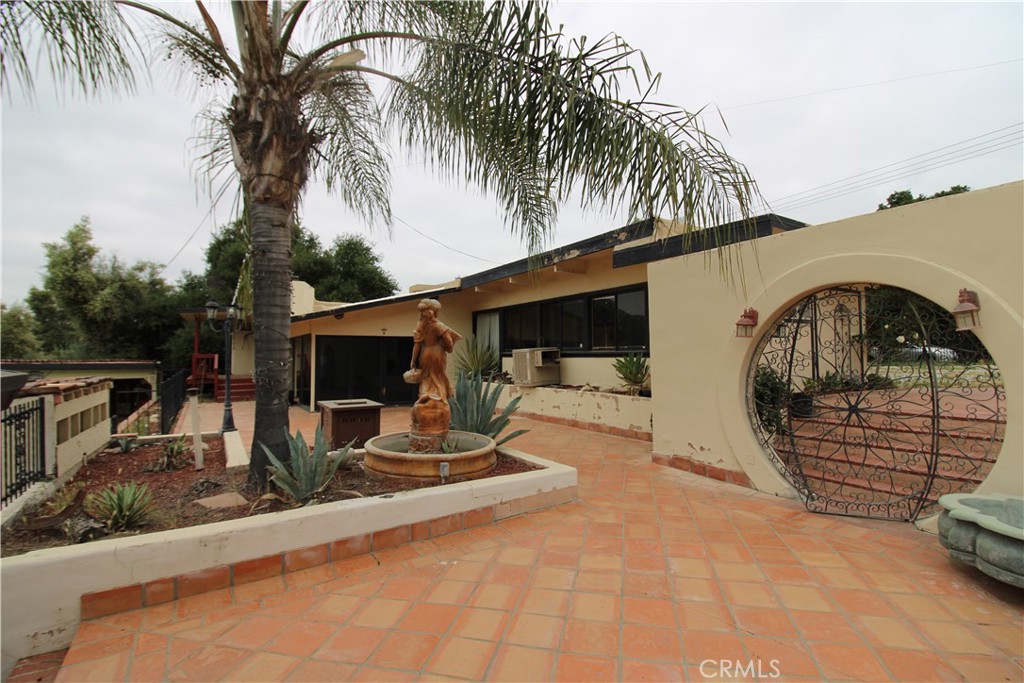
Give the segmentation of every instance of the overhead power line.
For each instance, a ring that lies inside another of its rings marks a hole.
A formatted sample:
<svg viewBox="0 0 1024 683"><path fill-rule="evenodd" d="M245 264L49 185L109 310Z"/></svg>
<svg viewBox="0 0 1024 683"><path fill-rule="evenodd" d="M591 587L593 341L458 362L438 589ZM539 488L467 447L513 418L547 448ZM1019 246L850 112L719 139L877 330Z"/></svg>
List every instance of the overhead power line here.
<svg viewBox="0 0 1024 683"><path fill-rule="evenodd" d="M166 263L161 268L157 273L157 277L161 276L166 270L184 250L190 243L207 220L213 213L215 206L211 205L210 209L204 215L200 220L196 227L182 245Z"/></svg>
<svg viewBox="0 0 1024 683"><path fill-rule="evenodd" d="M829 200L919 174L923 172L955 164L1017 146L1024 142L1024 133L1021 129L1023 122L981 135L898 161L858 174L780 198L769 203L773 210L790 210Z"/></svg>
<svg viewBox="0 0 1024 683"><path fill-rule="evenodd" d="M847 177L776 199L775 203L783 203L792 198L807 194L813 194L823 189L874 173L880 170L903 164L909 161L933 155L938 152L960 146L964 144L992 136L998 133L1004 133L1009 130L1019 132L1024 122L1019 122L1011 125L938 148L934 150L884 165L877 168Z"/></svg>
<svg viewBox="0 0 1024 683"><path fill-rule="evenodd" d="M794 100L829 93L871 87L904 81L954 73L970 71L1024 61L1024 57L981 65L913 75L886 80L854 85L837 87L785 97L730 106L721 109L722 112L742 108Z"/></svg>
<svg viewBox="0 0 1024 683"><path fill-rule="evenodd" d="M492 264L499 265L499 262L483 258L460 250L450 246L431 236L423 232L404 220L397 216L393 216L396 220L412 230L421 236L451 251L477 260Z"/></svg>

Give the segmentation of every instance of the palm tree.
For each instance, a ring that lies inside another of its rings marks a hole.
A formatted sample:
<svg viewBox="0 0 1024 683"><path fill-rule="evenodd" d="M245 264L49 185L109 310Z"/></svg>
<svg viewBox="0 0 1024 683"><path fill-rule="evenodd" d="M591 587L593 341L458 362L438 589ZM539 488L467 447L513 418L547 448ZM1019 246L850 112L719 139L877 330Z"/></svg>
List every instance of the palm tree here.
<svg viewBox="0 0 1024 683"><path fill-rule="evenodd" d="M257 401L250 481L264 485L267 460L256 443L264 443L279 457L286 458L291 228L302 192L310 178L323 182L369 223L390 224L389 134L423 152L439 176L473 182L501 202L508 225L535 251L553 228L557 207L578 189L587 208L626 209L631 217L669 216L694 229L750 217L757 192L747 173L703 127L699 115L649 100L658 82L639 53L614 34L597 41L568 40L550 25L546 3L350 1L234 1L230 3L232 31L222 31L202 1L196 1L197 20L190 23L154 5L128 0L101 2L23 2L0 4L3 55L0 84L8 90L11 77L30 93L32 51L44 50L59 81L88 93L111 86L132 87L133 60L142 50L131 34L123 9L149 16L169 55L228 96L206 109L211 126L204 158L212 172L226 164L237 173L251 231ZM634 99L623 96L623 86L637 85Z"/></svg>

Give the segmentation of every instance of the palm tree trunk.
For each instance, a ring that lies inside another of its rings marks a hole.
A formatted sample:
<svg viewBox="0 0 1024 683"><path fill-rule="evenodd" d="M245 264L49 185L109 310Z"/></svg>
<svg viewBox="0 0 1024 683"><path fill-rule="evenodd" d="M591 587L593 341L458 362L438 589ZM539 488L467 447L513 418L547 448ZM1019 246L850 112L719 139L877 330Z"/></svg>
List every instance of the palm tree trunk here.
<svg viewBox="0 0 1024 683"><path fill-rule="evenodd" d="M268 460L260 444L264 444L283 462L288 461L289 453L286 436L288 432L288 402L290 351L289 341L291 293L291 249L292 207L284 207L277 203L252 200L249 205L252 237L252 260L253 312L256 323L254 380L256 391L255 427L249 472L249 482L263 491L266 485Z"/></svg>

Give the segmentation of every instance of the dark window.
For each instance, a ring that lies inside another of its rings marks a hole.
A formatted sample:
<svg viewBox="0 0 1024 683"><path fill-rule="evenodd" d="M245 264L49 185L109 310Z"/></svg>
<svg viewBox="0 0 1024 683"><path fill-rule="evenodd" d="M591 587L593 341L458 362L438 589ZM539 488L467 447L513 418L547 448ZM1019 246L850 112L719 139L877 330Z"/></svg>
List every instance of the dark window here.
<svg viewBox="0 0 1024 683"><path fill-rule="evenodd" d="M520 348L532 348L538 346L537 314L537 305L532 305L508 310L504 313L503 350L509 351Z"/></svg>
<svg viewBox="0 0 1024 683"><path fill-rule="evenodd" d="M592 350L614 350L616 346L616 295L607 295L591 299L591 308Z"/></svg>
<svg viewBox="0 0 1024 683"><path fill-rule="evenodd" d="M413 346L412 337L352 337L328 335L318 335L316 339L316 389L315 401L365 398L387 404L410 403L416 400L416 386L404 383L401 373L408 368Z"/></svg>
<svg viewBox="0 0 1024 683"><path fill-rule="evenodd" d="M586 305L584 299L573 299L562 302L561 317L561 348L569 350L583 350L587 348L586 332Z"/></svg>
<svg viewBox="0 0 1024 683"><path fill-rule="evenodd" d="M646 349L648 342L647 306L645 293L641 290L617 294L618 323L617 328L617 349Z"/></svg>
<svg viewBox="0 0 1024 683"><path fill-rule="evenodd" d="M540 346L561 348L561 326L562 306L562 302L554 302L541 305L541 325Z"/></svg>
<svg viewBox="0 0 1024 683"><path fill-rule="evenodd" d="M481 320L500 317L501 352L508 353L518 348L555 347L567 352L606 352L647 350L648 346L648 318L646 289L632 289L623 291L586 295L519 306L498 311L482 312L475 316L477 326Z"/></svg>

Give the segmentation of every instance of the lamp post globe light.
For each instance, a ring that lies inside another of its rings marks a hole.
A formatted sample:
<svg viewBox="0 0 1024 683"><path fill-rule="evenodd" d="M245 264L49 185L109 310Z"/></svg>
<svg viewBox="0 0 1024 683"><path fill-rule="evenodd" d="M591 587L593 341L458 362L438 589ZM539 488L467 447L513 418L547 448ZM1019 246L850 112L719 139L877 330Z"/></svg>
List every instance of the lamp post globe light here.
<svg viewBox="0 0 1024 683"><path fill-rule="evenodd" d="M234 321L238 314L238 308L230 303L225 309L225 321L222 327L224 338L225 354L224 352L225 396L222 426L221 432L237 431L234 424L231 397L231 376L232 342L231 334ZM216 301L207 301L206 307L209 325L214 332L219 331L213 322L222 308Z"/></svg>

